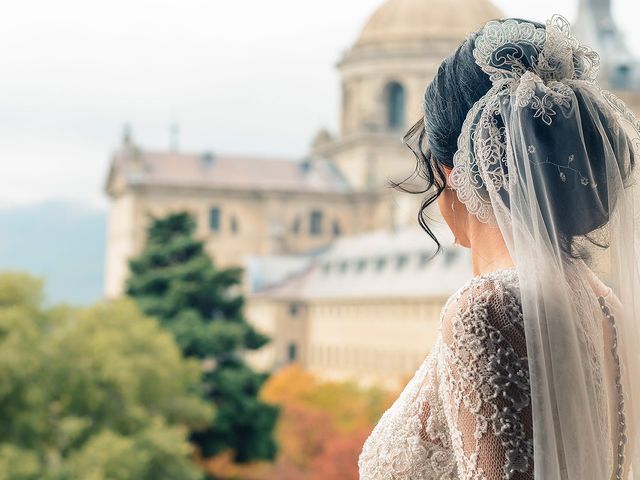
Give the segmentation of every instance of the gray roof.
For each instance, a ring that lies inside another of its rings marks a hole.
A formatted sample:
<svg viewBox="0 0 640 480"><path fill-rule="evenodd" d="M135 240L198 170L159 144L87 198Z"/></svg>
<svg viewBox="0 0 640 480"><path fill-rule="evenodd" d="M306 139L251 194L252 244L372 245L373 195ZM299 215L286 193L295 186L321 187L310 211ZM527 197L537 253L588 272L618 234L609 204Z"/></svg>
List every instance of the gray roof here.
<svg viewBox="0 0 640 480"><path fill-rule="evenodd" d="M247 286L251 292L256 292L264 290L274 285L278 285L308 269L315 259L310 255L270 255L262 256L250 255L245 259L244 272L248 282Z"/></svg>
<svg viewBox="0 0 640 480"><path fill-rule="evenodd" d="M317 299L400 298L413 297L420 298L449 296L471 278L471 264L468 250L451 245L451 234L441 227L436 233L443 246L443 251L434 258L435 246L430 238L419 227L407 227L397 231L378 231L340 239L329 249L298 269L292 269L272 284L263 284L260 289L254 290L253 295L276 298L308 300ZM273 257L252 257L254 264L259 261L272 262Z"/></svg>
<svg viewBox="0 0 640 480"><path fill-rule="evenodd" d="M268 191L345 192L351 191L349 184L331 160L320 157L311 157L296 161L282 158L270 158L234 155L220 155L206 152L201 154L143 151L133 147L117 153L114 157L112 167L112 175L116 172L129 185L144 185L229 188L237 190Z"/></svg>

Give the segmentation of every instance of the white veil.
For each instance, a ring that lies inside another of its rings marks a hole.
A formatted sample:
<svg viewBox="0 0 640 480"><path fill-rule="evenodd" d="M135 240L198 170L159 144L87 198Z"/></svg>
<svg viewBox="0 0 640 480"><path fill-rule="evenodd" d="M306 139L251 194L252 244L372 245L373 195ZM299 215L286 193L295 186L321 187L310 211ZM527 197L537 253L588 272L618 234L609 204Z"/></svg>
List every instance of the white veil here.
<svg viewBox="0 0 640 480"><path fill-rule="evenodd" d="M535 479L566 480L640 479L640 446L636 438L640 416L640 291L639 192L636 179L639 166L635 164L640 145L640 123L618 98L598 87L596 77L599 61L597 54L580 45L571 34L567 20L556 15L543 28L521 20L490 21L476 39L474 54L477 63L490 77L494 87L469 111L460 135L450 183L471 213L500 229L515 263L520 284L530 376ZM507 472L506 479L517 472Z"/></svg>

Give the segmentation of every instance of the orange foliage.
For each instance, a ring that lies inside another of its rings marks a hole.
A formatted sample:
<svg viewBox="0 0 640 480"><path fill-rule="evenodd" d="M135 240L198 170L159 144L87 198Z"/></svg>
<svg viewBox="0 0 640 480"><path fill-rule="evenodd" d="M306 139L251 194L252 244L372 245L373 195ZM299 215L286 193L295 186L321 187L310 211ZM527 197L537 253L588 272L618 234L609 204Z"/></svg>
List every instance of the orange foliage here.
<svg viewBox="0 0 640 480"><path fill-rule="evenodd" d="M359 474L357 466L357 460L364 442L370 433L370 429L352 431L350 434L344 434L338 437L333 441L328 443L322 454L314 458L311 464L309 471L308 480L323 480L328 479L355 480L359 480Z"/></svg>
<svg viewBox="0 0 640 480"><path fill-rule="evenodd" d="M290 465L306 470L309 466L311 460L322 454L327 444L336 434L329 413L300 405L290 404L283 407L277 433L280 451L278 461L285 464Z"/></svg>
<svg viewBox="0 0 640 480"><path fill-rule="evenodd" d="M259 462L241 465L233 463L233 453L229 451L220 454L214 457L198 460L204 470L214 478L222 480L264 480L278 477L271 477L270 475L273 469L273 465L265 462Z"/></svg>
<svg viewBox="0 0 640 480"><path fill-rule="evenodd" d="M282 369L270 378L263 388L261 396L263 400L285 406L292 405L301 405L327 413L331 418L333 424L342 431L349 432L359 428L372 427L382 414L386 410L397 395L374 388L364 389L351 382L338 382L320 381L311 374L305 371L298 365L292 365Z"/></svg>
<svg viewBox="0 0 640 480"><path fill-rule="evenodd" d="M377 389L362 389L351 383L321 381L295 364L280 370L269 379L263 388L261 396L263 400L280 405L281 412L277 429L277 437L279 445L279 456L274 464L255 464L243 466L234 465L230 454L220 455L204 462L205 470L215 478L230 480L358 480L357 459L366 438L380 416L397 396Z"/></svg>

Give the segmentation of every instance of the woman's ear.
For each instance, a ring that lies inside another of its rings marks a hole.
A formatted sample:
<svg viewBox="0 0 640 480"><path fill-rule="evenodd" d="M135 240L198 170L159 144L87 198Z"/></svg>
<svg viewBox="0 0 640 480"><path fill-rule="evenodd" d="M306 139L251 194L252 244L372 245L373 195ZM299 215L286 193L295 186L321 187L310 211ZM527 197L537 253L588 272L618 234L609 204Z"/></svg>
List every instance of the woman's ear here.
<svg viewBox="0 0 640 480"><path fill-rule="evenodd" d="M445 172L447 183L448 185L450 175L453 169L453 167L451 167L445 164L442 164L443 170Z"/></svg>

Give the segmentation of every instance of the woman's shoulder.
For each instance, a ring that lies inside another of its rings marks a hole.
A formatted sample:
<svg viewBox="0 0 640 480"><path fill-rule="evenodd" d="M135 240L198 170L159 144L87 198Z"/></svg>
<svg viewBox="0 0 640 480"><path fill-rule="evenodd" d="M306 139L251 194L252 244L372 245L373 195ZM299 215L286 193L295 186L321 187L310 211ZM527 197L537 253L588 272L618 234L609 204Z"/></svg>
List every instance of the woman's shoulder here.
<svg viewBox="0 0 640 480"><path fill-rule="evenodd" d="M505 269L484 274L473 278L463 285L450 299L441 317L440 328L441 339L445 350L451 354L448 358L457 358L461 359L478 358L483 355L492 355L505 356L517 363L518 358L527 357L524 323L519 291L517 271L513 269Z"/></svg>
<svg viewBox="0 0 640 480"><path fill-rule="evenodd" d="M519 288L517 270L514 268L507 268L488 272L471 278L449 297L448 303L458 303L462 299L469 301L479 302L488 301L497 296L509 295L510 296L519 297Z"/></svg>
<svg viewBox="0 0 640 480"><path fill-rule="evenodd" d="M449 322L455 318L472 316L491 324L497 327L515 323L520 324L522 320L522 312L517 272L515 268L510 268L490 272L471 278L450 297L443 312L443 322Z"/></svg>

